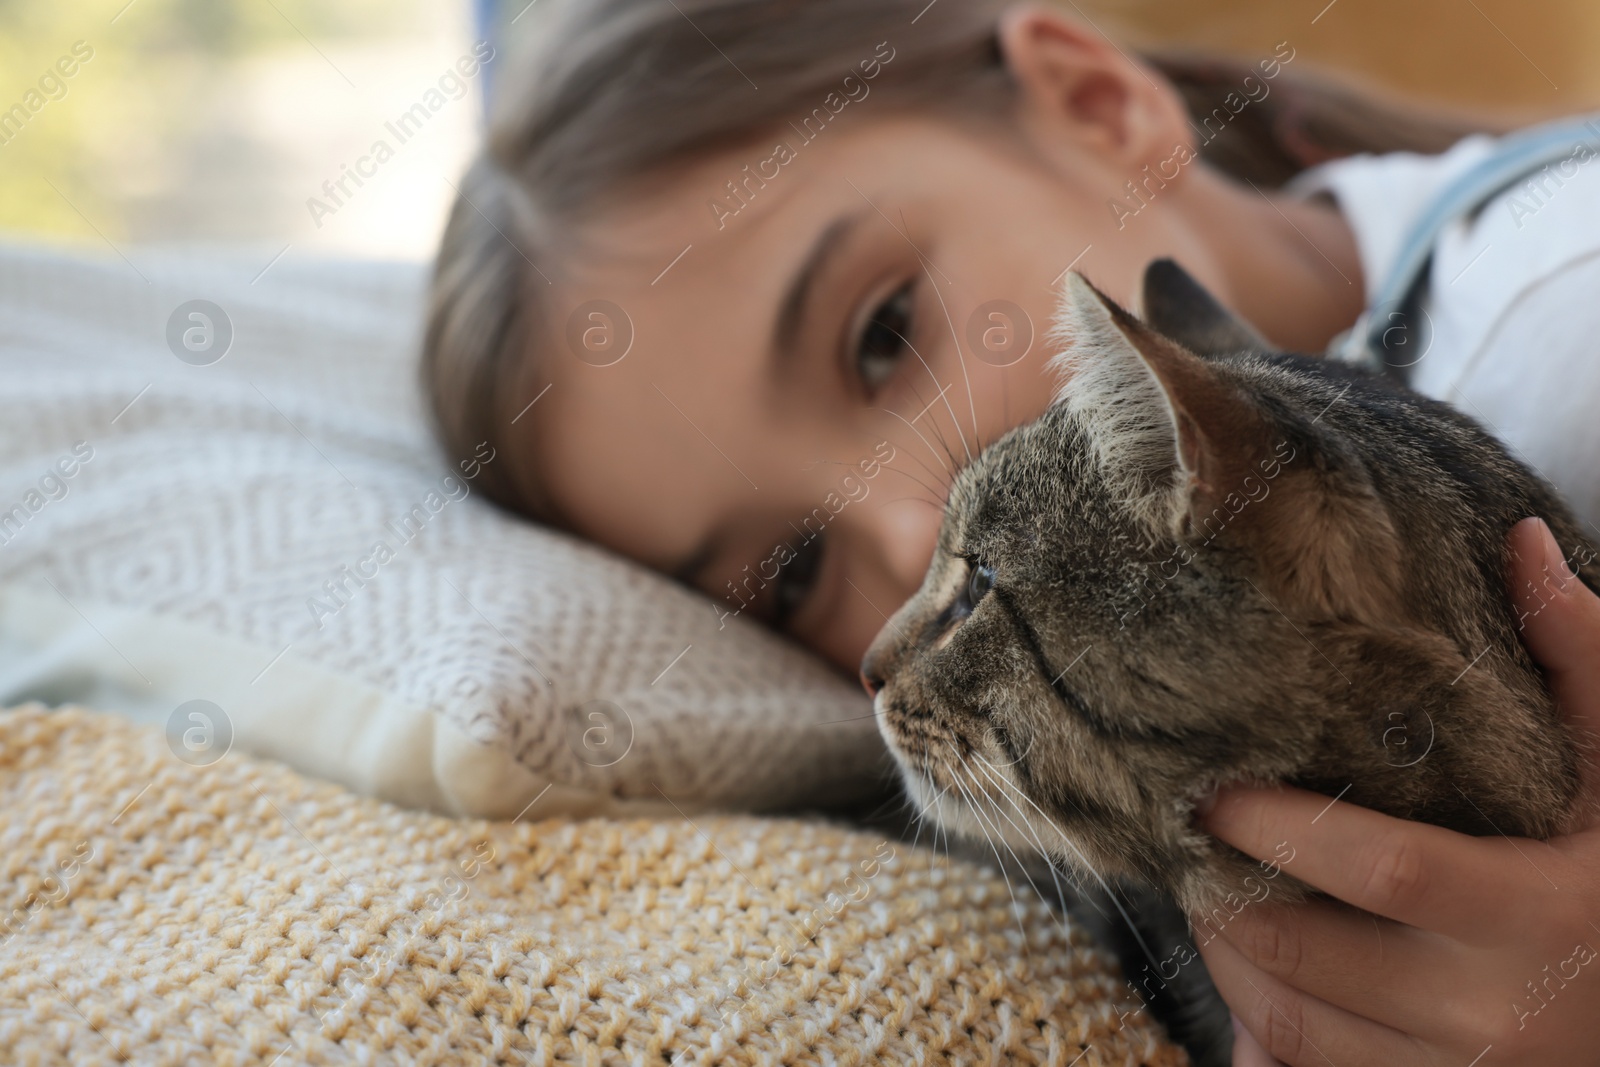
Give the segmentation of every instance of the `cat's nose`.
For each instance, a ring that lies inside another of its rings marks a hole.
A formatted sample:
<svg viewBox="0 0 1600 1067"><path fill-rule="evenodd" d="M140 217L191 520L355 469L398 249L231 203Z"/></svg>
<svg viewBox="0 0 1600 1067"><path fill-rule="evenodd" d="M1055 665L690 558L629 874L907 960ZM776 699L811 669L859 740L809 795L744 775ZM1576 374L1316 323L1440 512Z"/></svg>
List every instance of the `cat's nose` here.
<svg viewBox="0 0 1600 1067"><path fill-rule="evenodd" d="M869 650L863 658L860 666L859 677L864 689L869 697L875 697L883 689L885 682L880 664L880 660L875 648Z"/></svg>

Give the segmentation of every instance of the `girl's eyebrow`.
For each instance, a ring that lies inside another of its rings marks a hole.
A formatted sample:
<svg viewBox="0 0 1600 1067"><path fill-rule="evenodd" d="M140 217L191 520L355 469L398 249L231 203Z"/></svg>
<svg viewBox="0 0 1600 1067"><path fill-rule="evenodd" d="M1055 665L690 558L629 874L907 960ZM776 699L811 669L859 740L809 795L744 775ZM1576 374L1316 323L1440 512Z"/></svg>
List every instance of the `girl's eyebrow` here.
<svg viewBox="0 0 1600 1067"><path fill-rule="evenodd" d="M818 278L827 264L867 214L864 209L835 219L819 234L795 275L780 306L776 322L772 348L781 363L791 362L797 343L800 320Z"/></svg>

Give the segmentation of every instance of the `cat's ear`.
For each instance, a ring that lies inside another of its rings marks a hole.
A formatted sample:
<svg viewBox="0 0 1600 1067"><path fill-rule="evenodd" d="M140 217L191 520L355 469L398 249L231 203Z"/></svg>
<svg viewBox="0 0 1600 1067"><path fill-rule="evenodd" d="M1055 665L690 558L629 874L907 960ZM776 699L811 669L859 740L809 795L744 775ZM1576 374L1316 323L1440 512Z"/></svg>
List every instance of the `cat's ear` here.
<svg viewBox="0 0 1600 1067"><path fill-rule="evenodd" d="M1270 456L1275 436L1263 414L1247 396L1198 356L1135 318L1077 273L1070 273L1053 337L1061 349L1052 364L1065 378L1056 400L1077 417L1101 467L1115 489L1151 522L1179 536L1189 524L1195 528L1233 493L1245 493L1258 462Z"/></svg>
<svg viewBox="0 0 1600 1067"><path fill-rule="evenodd" d="M1172 259L1164 258L1150 262L1143 275L1140 315L1150 327L1201 356L1216 356L1248 351L1269 352L1274 349L1253 327L1227 310L1196 280Z"/></svg>
<svg viewBox="0 0 1600 1067"><path fill-rule="evenodd" d="M1360 464L1309 462L1298 455L1264 411L1226 376L1224 367L1201 358L1124 311L1079 275L1071 274L1052 338L1061 349L1052 364L1065 378L1056 400L1078 424L1111 491L1130 504L1136 515L1154 529L1186 541L1241 538L1257 556L1267 586L1296 606L1331 616L1370 620L1385 625L1402 616L1399 537Z"/></svg>

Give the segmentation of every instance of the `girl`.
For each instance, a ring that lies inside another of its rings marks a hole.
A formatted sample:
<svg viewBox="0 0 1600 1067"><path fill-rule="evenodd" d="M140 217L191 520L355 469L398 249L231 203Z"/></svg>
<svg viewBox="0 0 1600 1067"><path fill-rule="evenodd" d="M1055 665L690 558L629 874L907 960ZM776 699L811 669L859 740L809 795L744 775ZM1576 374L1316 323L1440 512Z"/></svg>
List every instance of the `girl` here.
<svg viewBox="0 0 1600 1067"><path fill-rule="evenodd" d="M1571 160L1524 210L1472 202L1424 242L1424 301L1393 297L1389 280L1407 259L1399 234L1499 146L1455 124L1412 119L1297 80L1292 38L1244 67L1139 60L1063 14L978 0L574 0L544 0L541 48L500 84L488 148L462 181L437 264L423 366L445 448L464 453L487 436L507 461L485 471L486 491L504 505L595 540L706 591L730 614L749 612L852 672L877 628L918 585L929 559L949 474L991 439L1042 412L1058 384L1042 371L1057 282L1077 268L1126 306L1150 260L1170 255L1281 348L1314 352L1373 331L1417 387L1457 402L1516 446L1592 520L1600 513L1592 404L1600 361L1585 358L1598 303L1569 296L1600 281L1599 170ZM1314 824L1322 845L1303 878L1390 920L1374 953L1371 920L1326 903L1259 918L1206 950L1207 965L1243 1024L1238 1063L1271 1053L1286 1062L1579 1062L1578 1020L1600 1003L1600 967L1581 969L1531 1017L1511 1003L1600 932L1583 908L1600 897L1600 848L1587 836L1538 846L1553 884L1504 860L1505 847L1336 805ZM1574 700L1599 682L1600 608L1571 588L1529 624L1530 641ZM1328 798L1230 791L1208 815L1213 833L1264 859L1287 821L1303 830ZM877 498L835 508L842 474L872 470ZM1356 150L1445 152L1436 158L1392 154L1325 165L1281 187L1309 165ZM1534 578L1548 548L1536 523L1516 535ZM1506 326L1541 308L1539 339ZM751 580L751 567L777 557L777 576Z"/></svg>

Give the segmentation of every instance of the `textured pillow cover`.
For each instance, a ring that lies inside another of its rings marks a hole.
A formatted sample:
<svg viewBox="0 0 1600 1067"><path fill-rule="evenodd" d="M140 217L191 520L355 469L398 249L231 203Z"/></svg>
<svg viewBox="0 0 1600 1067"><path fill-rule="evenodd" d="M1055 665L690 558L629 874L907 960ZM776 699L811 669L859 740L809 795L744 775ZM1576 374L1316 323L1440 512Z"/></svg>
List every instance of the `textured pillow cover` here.
<svg viewBox="0 0 1600 1067"><path fill-rule="evenodd" d="M861 798L881 782L883 753L862 694L811 657L738 618L722 624L711 601L595 548L507 516L472 492L473 465L451 471L436 454L425 423L413 364L427 277L421 266L311 262L289 255L131 250L127 260L0 245L0 703L84 701L168 726L173 749L197 764L215 759L231 744L397 803L462 814L511 817L541 794L544 812L605 813L717 806L760 809ZM210 300L223 313L190 318L192 300Z"/></svg>

